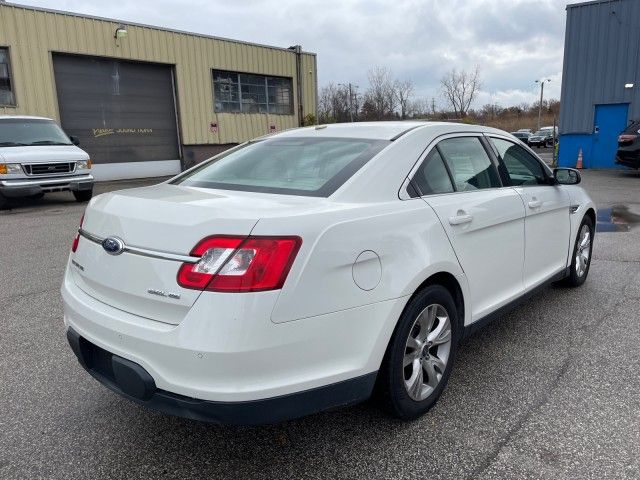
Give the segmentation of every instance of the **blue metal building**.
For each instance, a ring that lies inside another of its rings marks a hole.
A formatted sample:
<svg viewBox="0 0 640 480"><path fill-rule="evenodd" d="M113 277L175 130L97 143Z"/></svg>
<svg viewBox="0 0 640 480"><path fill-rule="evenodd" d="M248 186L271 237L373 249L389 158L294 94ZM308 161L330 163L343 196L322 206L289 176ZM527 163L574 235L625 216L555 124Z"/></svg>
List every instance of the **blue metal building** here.
<svg viewBox="0 0 640 480"><path fill-rule="evenodd" d="M567 13L559 127L560 141L558 162L560 166L575 166L579 151L582 149L584 168L613 168L618 136L631 121L640 120L640 0L597 0L567 5Z"/></svg>

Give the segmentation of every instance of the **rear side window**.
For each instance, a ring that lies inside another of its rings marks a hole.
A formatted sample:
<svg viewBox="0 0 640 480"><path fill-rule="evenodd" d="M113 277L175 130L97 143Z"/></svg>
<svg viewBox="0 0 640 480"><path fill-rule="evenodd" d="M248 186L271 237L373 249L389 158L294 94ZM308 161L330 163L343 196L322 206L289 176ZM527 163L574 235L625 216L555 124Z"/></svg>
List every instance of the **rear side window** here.
<svg viewBox="0 0 640 480"><path fill-rule="evenodd" d="M477 137L460 137L443 140L437 144L437 148L450 170L457 191L470 191L488 188L497 188L502 186L495 168L480 141Z"/></svg>
<svg viewBox="0 0 640 480"><path fill-rule="evenodd" d="M390 142L385 140L356 139L352 138L273 138L255 142L217 159L173 180L173 184L217 189L297 195L327 197L343 184L358 170Z"/></svg>
<svg viewBox="0 0 640 480"><path fill-rule="evenodd" d="M416 172L412 180L420 195L425 195L446 193L450 193L454 191L452 183L442 158L437 149L435 147L427 156Z"/></svg>
<svg viewBox="0 0 640 480"><path fill-rule="evenodd" d="M491 138L505 166L511 181L511 185L519 186L524 185L537 185L548 184L543 168L539 161L522 147L509 141L497 138Z"/></svg>

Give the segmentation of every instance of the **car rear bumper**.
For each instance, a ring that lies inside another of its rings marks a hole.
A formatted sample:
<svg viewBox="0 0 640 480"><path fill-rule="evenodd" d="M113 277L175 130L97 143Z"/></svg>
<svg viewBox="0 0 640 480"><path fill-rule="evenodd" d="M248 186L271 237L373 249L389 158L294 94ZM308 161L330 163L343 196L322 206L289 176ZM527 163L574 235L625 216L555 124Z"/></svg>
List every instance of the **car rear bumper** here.
<svg viewBox="0 0 640 480"><path fill-rule="evenodd" d="M630 152L618 151L615 160L615 164L623 166L636 169L640 169L640 152Z"/></svg>
<svg viewBox="0 0 640 480"><path fill-rule="evenodd" d="M93 188L94 178L91 174L68 176L49 178L32 178L16 179L0 180L0 192L3 196L12 198L30 196L48 192L68 190L73 191L90 190Z"/></svg>
<svg viewBox="0 0 640 480"><path fill-rule="evenodd" d="M213 412L220 405L260 402L300 394L310 405L279 414L273 419L291 418L318 410L363 400L371 394L372 382L360 380L355 383L362 388L355 395L353 386L335 386L354 379L374 378L382 360L389 339L408 296L356 308L283 323L275 323L269 318L279 291L227 296L213 292L204 292L178 325L167 324L130 314L94 299L79 288L67 271L62 288L65 325L91 344L115 356L136 364L152 378L157 401L137 399L147 406L183 416L228 422L217 413L180 413L182 407L158 407L155 402L168 403L167 398L182 400L204 406L206 402L213 402ZM91 372L94 376L114 390L123 389L108 382ZM309 391L320 397L312 403L308 398ZM258 403L262 408L272 403ZM288 400L277 408L290 404Z"/></svg>
<svg viewBox="0 0 640 480"><path fill-rule="evenodd" d="M327 409L355 404L365 400L371 395L376 379L376 372L318 388L272 398L240 402L218 402L201 400L165 391L157 388L153 378L143 367L133 362L113 354L93 344L69 327L67 334L68 341L81 366L103 385L115 392L143 406L169 414L194 420L223 424L246 425L256 425L274 423L296 418Z"/></svg>

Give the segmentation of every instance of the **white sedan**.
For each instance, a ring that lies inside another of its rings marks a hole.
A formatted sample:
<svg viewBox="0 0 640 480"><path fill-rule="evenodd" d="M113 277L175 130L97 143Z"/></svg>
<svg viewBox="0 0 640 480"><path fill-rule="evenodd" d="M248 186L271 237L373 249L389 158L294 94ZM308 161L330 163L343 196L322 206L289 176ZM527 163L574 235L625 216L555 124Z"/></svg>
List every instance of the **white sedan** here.
<svg viewBox="0 0 640 480"><path fill-rule="evenodd" d="M288 131L240 145L162 184L99 195L89 203L73 244L62 289L68 339L82 366L105 386L145 406L180 416L221 423L250 424L274 422L365 400L376 391L391 414L407 420L421 415L435 403L448 381L461 337L551 281L579 287L588 276L596 216L595 205L579 186L580 174L572 169L550 169L512 135L492 128L448 123L384 122L319 126Z"/></svg>

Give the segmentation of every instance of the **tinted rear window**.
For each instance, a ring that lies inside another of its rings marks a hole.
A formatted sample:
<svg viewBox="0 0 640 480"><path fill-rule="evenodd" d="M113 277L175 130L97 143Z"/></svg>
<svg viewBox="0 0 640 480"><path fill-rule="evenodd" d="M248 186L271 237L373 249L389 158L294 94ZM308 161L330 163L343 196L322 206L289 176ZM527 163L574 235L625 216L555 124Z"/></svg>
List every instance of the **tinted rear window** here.
<svg viewBox="0 0 640 480"><path fill-rule="evenodd" d="M640 121L635 121L637 122L634 122L625 129L624 133L629 134L635 134L640 133Z"/></svg>
<svg viewBox="0 0 640 480"><path fill-rule="evenodd" d="M175 179L171 183L181 185L217 189L324 197L329 196L384 147L389 144L389 141L343 138L272 138L252 143L204 164L200 167Z"/></svg>

